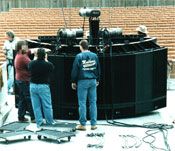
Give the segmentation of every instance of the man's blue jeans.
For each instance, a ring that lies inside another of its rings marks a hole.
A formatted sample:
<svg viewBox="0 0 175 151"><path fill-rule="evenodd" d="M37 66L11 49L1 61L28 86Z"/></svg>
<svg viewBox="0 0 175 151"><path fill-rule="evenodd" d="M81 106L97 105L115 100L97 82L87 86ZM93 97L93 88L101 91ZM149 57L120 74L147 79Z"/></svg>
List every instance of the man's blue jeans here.
<svg viewBox="0 0 175 151"><path fill-rule="evenodd" d="M96 80L94 79L90 79L86 80L80 80L78 81L77 90L78 97L79 111L79 120L81 125L85 126L86 124L87 119L86 118L86 103L88 97L89 102L89 106L90 120L91 126L92 126L96 125L97 121L97 107L96 103L97 101L96 84Z"/></svg>
<svg viewBox="0 0 175 151"><path fill-rule="evenodd" d="M44 116L46 120L47 124L51 124L54 123L53 116L52 102L51 99L50 88L48 84L40 84L30 83L30 91L32 103L33 108L36 122L38 127L42 125L43 121L43 115L44 113ZM42 111L43 113L42 115Z"/></svg>

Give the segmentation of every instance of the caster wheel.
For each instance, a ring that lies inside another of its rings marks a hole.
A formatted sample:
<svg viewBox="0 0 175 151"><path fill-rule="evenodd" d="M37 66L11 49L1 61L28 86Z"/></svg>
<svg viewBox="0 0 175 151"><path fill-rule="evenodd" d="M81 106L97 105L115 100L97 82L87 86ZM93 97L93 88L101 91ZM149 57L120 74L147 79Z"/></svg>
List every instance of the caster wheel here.
<svg viewBox="0 0 175 151"><path fill-rule="evenodd" d="M38 135L38 139L41 140L41 135Z"/></svg>
<svg viewBox="0 0 175 151"><path fill-rule="evenodd" d="M28 136L29 141L31 138L31 136Z"/></svg>
<svg viewBox="0 0 175 151"><path fill-rule="evenodd" d="M6 144L9 144L9 142L10 141L6 140Z"/></svg>

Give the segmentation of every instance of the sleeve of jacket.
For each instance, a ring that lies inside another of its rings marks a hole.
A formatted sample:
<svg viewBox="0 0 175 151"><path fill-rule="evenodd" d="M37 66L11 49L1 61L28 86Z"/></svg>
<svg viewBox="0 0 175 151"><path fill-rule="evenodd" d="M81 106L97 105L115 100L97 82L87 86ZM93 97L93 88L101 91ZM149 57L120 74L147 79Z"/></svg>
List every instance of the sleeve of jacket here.
<svg viewBox="0 0 175 151"><path fill-rule="evenodd" d="M71 74L71 81L72 83L76 83L78 80L79 66L79 59L78 54L75 58L75 60L74 60Z"/></svg>
<svg viewBox="0 0 175 151"><path fill-rule="evenodd" d="M97 55L97 81L100 81L101 69L98 57Z"/></svg>

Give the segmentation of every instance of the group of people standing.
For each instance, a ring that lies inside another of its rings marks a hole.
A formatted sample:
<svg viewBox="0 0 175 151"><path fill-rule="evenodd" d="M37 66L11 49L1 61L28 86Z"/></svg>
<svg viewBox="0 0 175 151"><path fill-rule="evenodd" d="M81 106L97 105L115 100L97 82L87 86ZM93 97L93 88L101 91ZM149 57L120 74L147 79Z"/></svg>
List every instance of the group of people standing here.
<svg viewBox="0 0 175 151"><path fill-rule="evenodd" d="M53 64L47 60L47 55L44 48L38 48L36 52L35 60L30 60L30 55L35 52L28 49L27 41L23 40L16 40L15 34L11 31L6 32L7 40L5 41L3 49L7 59L8 75L8 91L14 87L14 69L15 71L15 83L19 91L18 108L18 120L22 122L26 122L30 120L25 117L27 110L29 113L31 122L36 122L38 128L39 127L46 123L50 125L55 124L53 117L53 113L51 95L49 84L49 75L53 72L54 68ZM100 66L98 58L96 54L89 51L88 46L88 41L83 39L80 43L80 48L81 52L77 55L73 64L72 72L71 76L72 82L72 89L77 90L79 109L79 117L80 125L77 126L77 130L86 130L86 101L88 97L90 105L91 129L94 130L96 129L97 117L97 105L96 107L97 95L96 88L99 84L100 70Z"/></svg>
<svg viewBox="0 0 175 151"><path fill-rule="evenodd" d="M27 110L30 114L31 122L36 122L37 126L39 127L44 123L43 120L45 118L47 124L54 124L53 115L50 87L49 86L49 75L53 72L54 68L53 64L47 60L47 55L44 48L37 49L36 56L37 59L31 61L29 57L32 52L28 48L27 42L24 40L16 40L14 33L11 31L6 32L7 40L5 41L3 49L5 53L7 58L8 78L8 88L9 92L13 86L14 80L14 72L13 65L16 73L15 78L16 84L19 90L18 115L18 120L22 122L29 121L25 116ZM100 77L100 64L97 55L89 50L88 44L88 40L81 40L79 44L81 53L77 54L73 63L71 75L72 89L77 91L79 110L79 119L80 125L77 126L76 130L86 130L86 124L87 120L86 115L86 104L87 98L89 101L89 108L90 118L91 130L97 129L97 86L99 85ZM148 32L146 26L142 25L135 30L140 34L146 36ZM15 57L13 56L15 51Z"/></svg>
<svg viewBox="0 0 175 151"><path fill-rule="evenodd" d="M6 32L7 40L5 41L3 49L7 59L8 77L8 91L14 87L14 70L15 72L15 83L19 91L18 106L18 120L21 122L26 122L30 120L25 117L27 110L30 116L31 122L36 122L38 128L43 124L54 124L53 116L53 112L49 84L49 74L53 71L54 67L52 63L47 60L47 56L44 48L39 48L36 53L37 59L31 61L30 56L32 52L28 47L27 41L23 40L16 40L15 35L12 31ZM45 117L45 121L43 120Z"/></svg>

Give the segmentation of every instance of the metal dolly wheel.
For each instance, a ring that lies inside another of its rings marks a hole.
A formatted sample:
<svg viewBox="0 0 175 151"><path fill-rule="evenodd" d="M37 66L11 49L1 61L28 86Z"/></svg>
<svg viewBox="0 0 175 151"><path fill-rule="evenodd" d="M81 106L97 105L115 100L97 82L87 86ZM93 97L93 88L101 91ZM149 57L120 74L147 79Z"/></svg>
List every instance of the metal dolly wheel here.
<svg viewBox="0 0 175 151"><path fill-rule="evenodd" d="M26 139L30 140L31 139L31 135L35 134L31 131L27 130L22 130L20 131L14 131L3 133L0 134L0 138L4 139L7 144L11 141L13 140L17 140L23 138L24 140L28 140Z"/></svg>
<svg viewBox="0 0 175 151"><path fill-rule="evenodd" d="M51 139L55 140L59 143L61 143L62 139L61 141L62 138L67 138L68 140L69 141L70 141L72 136L75 136L75 133L71 132L66 132L62 131L50 130L44 129L39 131L38 131L35 133L39 136L38 137L39 140L44 139Z"/></svg>

